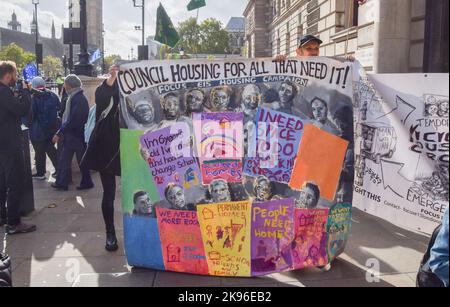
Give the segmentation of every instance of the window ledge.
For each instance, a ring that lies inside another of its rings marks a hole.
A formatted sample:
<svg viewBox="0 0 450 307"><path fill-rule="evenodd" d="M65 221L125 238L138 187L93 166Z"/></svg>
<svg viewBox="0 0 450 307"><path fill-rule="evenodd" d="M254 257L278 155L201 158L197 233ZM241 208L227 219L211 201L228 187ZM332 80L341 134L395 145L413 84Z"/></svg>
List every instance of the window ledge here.
<svg viewBox="0 0 450 307"><path fill-rule="evenodd" d="M354 26L340 31L330 36L330 39L334 41L335 42L339 42L344 41L348 38L347 37L350 39L356 38L358 33L358 26Z"/></svg>

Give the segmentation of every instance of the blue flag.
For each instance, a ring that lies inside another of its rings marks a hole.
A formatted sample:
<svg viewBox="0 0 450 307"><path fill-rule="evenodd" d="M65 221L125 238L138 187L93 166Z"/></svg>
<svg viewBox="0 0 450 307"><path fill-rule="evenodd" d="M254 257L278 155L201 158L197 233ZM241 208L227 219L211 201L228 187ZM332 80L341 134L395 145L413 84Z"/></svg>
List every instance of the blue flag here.
<svg viewBox="0 0 450 307"><path fill-rule="evenodd" d="M91 54L90 59L90 63L94 63L95 62L99 59L101 58L101 51L102 50L98 49L96 51Z"/></svg>
<svg viewBox="0 0 450 307"><path fill-rule="evenodd" d="M32 81L32 79L38 76L38 69L35 63L34 62L29 64L23 69L23 76L25 81L30 82Z"/></svg>

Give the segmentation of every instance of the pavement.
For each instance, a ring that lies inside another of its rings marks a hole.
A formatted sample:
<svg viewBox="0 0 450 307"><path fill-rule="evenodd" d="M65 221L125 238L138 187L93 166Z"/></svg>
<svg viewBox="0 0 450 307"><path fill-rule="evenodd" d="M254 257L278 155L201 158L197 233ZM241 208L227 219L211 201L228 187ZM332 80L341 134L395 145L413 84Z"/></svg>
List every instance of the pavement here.
<svg viewBox="0 0 450 307"><path fill-rule="evenodd" d="M74 183L68 192L56 192L50 186L52 180L44 181L34 181L35 211L30 216L23 218L25 222L37 224L38 229L35 233L13 236L6 236L2 227L0 231L0 250L4 250L12 257L13 281L15 287L194 287L414 287L418 266L427 247L429 238L418 233L407 231L356 209L354 211L351 233L345 253L334 261L330 271L324 272L317 269L310 269L273 275L257 278L239 278L209 277L133 268L128 266L123 248L123 227L120 200L120 188L117 192L115 217L120 249L115 253L109 253L104 250L105 237L104 224L101 212L102 189L98 173L92 175L96 186L91 191L79 192L74 188L79 181L79 173L74 171Z"/></svg>

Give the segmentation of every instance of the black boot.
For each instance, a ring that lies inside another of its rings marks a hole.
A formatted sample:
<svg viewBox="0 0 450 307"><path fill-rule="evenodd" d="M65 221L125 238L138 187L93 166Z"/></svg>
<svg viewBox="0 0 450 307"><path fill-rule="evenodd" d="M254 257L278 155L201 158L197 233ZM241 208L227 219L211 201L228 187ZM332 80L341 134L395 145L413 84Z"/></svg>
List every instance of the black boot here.
<svg viewBox="0 0 450 307"><path fill-rule="evenodd" d="M118 242L115 233L111 232L108 232L106 235L106 242L105 249L110 252L114 252L118 250Z"/></svg>

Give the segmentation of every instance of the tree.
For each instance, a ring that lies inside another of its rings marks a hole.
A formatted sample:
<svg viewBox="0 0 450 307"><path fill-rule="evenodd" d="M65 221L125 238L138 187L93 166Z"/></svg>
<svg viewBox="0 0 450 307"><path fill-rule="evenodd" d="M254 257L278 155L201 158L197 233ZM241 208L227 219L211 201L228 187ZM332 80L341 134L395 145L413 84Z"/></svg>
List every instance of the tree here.
<svg viewBox="0 0 450 307"><path fill-rule="evenodd" d="M223 28L221 22L215 19L211 18L204 20L200 26L200 33L201 47L202 53L219 54L228 53L230 48L229 45L230 41L230 37L228 32Z"/></svg>
<svg viewBox="0 0 450 307"><path fill-rule="evenodd" d="M195 18L192 17L185 21L179 23L178 30L180 37L180 41L177 46L179 50L183 49L185 52L194 54L199 53L201 48L200 41L200 29Z"/></svg>
<svg viewBox="0 0 450 307"><path fill-rule="evenodd" d="M44 57L43 62L42 69L45 76L48 77L54 78L58 75L63 75L64 71L62 60L59 58L48 55L48 56Z"/></svg>
<svg viewBox="0 0 450 307"><path fill-rule="evenodd" d="M178 45L178 49L182 48L185 52L190 53L218 54L229 53L229 41L230 39L229 34L223 27L221 22L213 18L206 19L201 24L197 24L196 18L191 18L179 24L178 30L181 39Z"/></svg>
<svg viewBox="0 0 450 307"><path fill-rule="evenodd" d="M3 48L0 52L0 60L4 60L11 61L15 62L19 73L20 72L21 72L26 65L34 61L35 61L36 57L33 53L27 52L16 44L15 43L11 43L11 44Z"/></svg>
<svg viewBox="0 0 450 307"><path fill-rule="evenodd" d="M113 65L116 60L120 60L122 59L120 55L110 55L105 57L105 65L107 70Z"/></svg>

